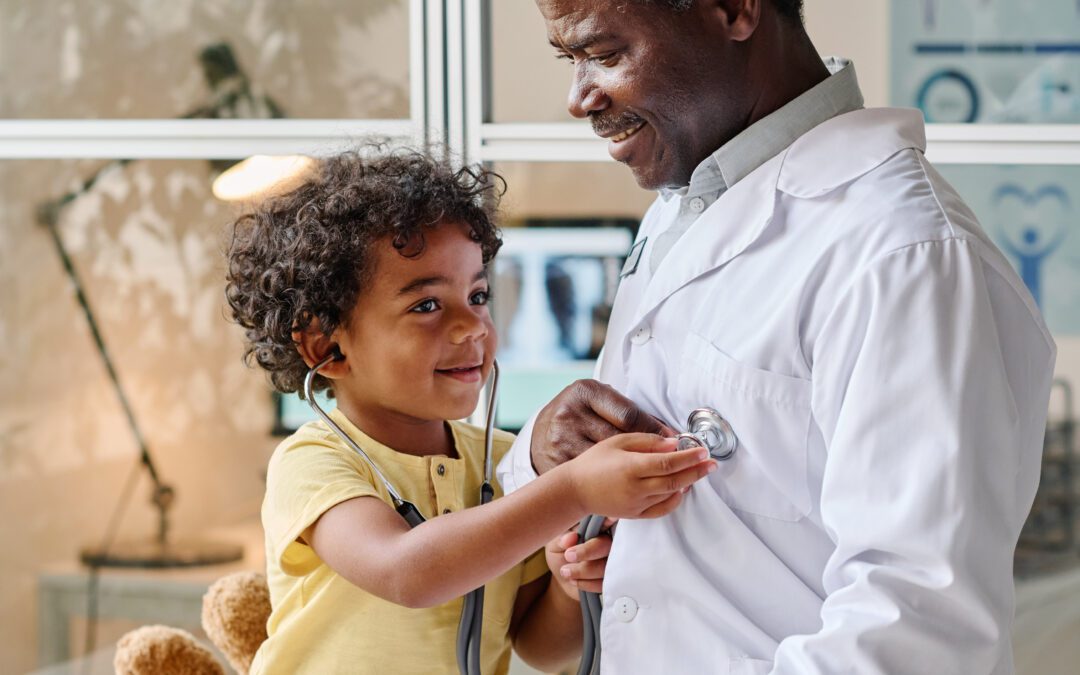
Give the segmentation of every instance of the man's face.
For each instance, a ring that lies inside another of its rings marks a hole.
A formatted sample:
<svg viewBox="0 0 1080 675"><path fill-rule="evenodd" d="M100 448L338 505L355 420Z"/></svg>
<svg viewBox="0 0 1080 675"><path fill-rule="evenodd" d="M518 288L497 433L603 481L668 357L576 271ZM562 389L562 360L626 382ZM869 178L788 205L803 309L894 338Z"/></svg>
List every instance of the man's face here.
<svg viewBox="0 0 1080 675"><path fill-rule="evenodd" d="M713 3L696 2L688 11L678 13L662 6L643 5L627 0L536 0L547 24L549 41L571 65L572 77L568 101L569 112L577 118L588 118L597 134L608 139L611 157L631 167L639 186L648 189L685 186L697 164L741 130L751 105L745 83L745 51L727 37L722 14Z"/></svg>

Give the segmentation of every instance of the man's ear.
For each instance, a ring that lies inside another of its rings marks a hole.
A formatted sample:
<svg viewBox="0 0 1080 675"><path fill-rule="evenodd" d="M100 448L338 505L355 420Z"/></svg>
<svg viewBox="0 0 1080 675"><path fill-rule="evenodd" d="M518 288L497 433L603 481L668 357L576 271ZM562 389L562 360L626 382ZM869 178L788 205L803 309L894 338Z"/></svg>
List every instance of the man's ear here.
<svg viewBox="0 0 1080 675"><path fill-rule="evenodd" d="M345 358L333 336L329 336L324 333L317 317L312 319L306 329L293 331L292 338L299 354L310 369L330 356L334 354L337 358L320 369L319 374L330 379L337 379L342 377L347 373L348 369Z"/></svg>
<svg viewBox="0 0 1080 675"><path fill-rule="evenodd" d="M741 42L748 40L755 32L761 20L762 4L772 0L707 0L704 4L708 12L712 14L710 18L720 22L729 40Z"/></svg>

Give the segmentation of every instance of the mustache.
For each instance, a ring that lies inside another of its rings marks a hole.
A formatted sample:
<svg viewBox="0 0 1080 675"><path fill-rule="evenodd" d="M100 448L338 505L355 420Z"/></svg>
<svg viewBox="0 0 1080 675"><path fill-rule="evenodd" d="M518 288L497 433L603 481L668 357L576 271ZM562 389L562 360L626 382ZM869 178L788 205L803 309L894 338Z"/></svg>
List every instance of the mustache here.
<svg viewBox="0 0 1080 675"><path fill-rule="evenodd" d="M595 113L590 119L591 124L595 134L602 136L607 136L636 127L645 122L643 118L629 111L625 111L617 114L611 114Z"/></svg>

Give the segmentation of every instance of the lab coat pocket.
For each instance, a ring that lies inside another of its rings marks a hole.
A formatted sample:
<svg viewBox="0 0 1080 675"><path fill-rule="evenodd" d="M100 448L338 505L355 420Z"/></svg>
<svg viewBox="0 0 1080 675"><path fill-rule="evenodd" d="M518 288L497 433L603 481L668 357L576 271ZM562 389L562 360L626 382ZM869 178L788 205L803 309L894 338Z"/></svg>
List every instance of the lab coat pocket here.
<svg viewBox="0 0 1080 675"><path fill-rule="evenodd" d="M761 370L736 361L699 334L690 333L687 338L673 397L690 409L703 406L714 408L730 423L739 441L738 448L729 459L718 462L718 470L709 477L709 484L726 503L736 510L779 520L794 522L801 520L811 509L807 472L807 446L811 419L810 406L811 383L806 380Z"/></svg>

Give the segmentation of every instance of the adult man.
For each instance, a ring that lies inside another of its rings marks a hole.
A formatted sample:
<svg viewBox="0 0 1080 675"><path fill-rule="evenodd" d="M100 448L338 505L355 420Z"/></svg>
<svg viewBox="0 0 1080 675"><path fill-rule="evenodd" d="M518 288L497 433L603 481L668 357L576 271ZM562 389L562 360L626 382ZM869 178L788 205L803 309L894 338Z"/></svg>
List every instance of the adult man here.
<svg viewBox="0 0 1080 675"><path fill-rule="evenodd" d="M916 110L864 110L852 65L833 61L827 71L803 29L797 0L538 0L553 46L573 64L569 109L609 140L611 156L629 166L641 186L662 192L645 217L618 292L596 378L567 388L526 427L499 474L508 490L618 430L657 430L656 419L680 429L692 408L711 406L728 418L740 440L738 451L664 520L620 523L606 568L602 633L604 673L899 673L1011 673L1012 553L1036 487L1055 347L1028 293L951 187L924 161L924 124Z"/></svg>

